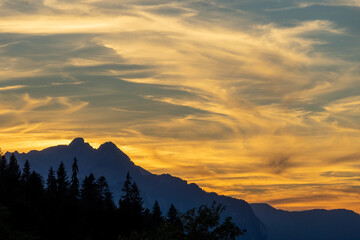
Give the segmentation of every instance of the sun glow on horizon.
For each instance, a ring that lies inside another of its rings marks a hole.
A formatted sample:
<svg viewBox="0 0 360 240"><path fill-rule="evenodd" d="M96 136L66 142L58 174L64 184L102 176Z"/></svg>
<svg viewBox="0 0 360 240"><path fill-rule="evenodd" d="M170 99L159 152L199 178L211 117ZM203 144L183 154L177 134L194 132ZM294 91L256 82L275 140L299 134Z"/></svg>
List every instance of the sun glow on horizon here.
<svg viewBox="0 0 360 240"><path fill-rule="evenodd" d="M19 2L0 1L0 134L2 151L26 152L69 143L76 137L81 136L95 148L108 141L114 142L138 165L154 173L169 173L200 185L203 189L253 202L266 202L283 209L295 210L315 208L346 208L360 212L360 154L359 150L360 136L360 63L358 45L359 25L347 20L358 17L353 9L359 9L359 1L319 1L316 17L304 12L314 8L306 1L272 1L264 6L250 2L222 1L125 1L29 1L26 8ZM327 14L326 7L336 9L341 18Z"/></svg>

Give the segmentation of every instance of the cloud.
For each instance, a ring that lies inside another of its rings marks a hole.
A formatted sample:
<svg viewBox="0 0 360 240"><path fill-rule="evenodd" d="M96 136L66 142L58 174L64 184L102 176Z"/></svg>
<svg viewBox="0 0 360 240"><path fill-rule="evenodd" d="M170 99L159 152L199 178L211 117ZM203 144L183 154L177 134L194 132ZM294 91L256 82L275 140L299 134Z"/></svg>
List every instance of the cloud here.
<svg viewBox="0 0 360 240"><path fill-rule="evenodd" d="M0 91L6 91L11 90L18 89L26 87L25 85L14 85L12 86L8 86L0 87Z"/></svg>
<svg viewBox="0 0 360 240"><path fill-rule="evenodd" d="M359 152L355 152L355 153L350 154L343 156L342 156L332 159L333 162L338 163L351 162L355 162L359 161L360 157L360 153Z"/></svg>
<svg viewBox="0 0 360 240"><path fill-rule="evenodd" d="M305 202L328 201L333 201L337 199L337 196L333 195L311 195L309 196L304 196L291 198L287 198L277 199L269 201L269 204L272 204L276 205L280 204L299 203Z"/></svg>
<svg viewBox="0 0 360 240"><path fill-rule="evenodd" d="M333 102L327 106L324 107L327 111L334 114L338 114L350 116L358 116L360 112L360 96L356 96L352 97L347 97Z"/></svg>
<svg viewBox="0 0 360 240"><path fill-rule="evenodd" d="M46 6L44 5L42 0L2 0L0 1L1 11L3 13L5 13L5 17L7 15L17 14L22 13L35 14L43 10L47 10Z"/></svg>
<svg viewBox="0 0 360 240"><path fill-rule="evenodd" d="M360 177L360 172L350 171L328 171L330 172L325 172L321 174L322 176L329 177L343 178L347 178Z"/></svg>
<svg viewBox="0 0 360 240"><path fill-rule="evenodd" d="M272 158L267 161L267 166L272 169L273 169L273 172L277 174L281 174L284 171L291 167L292 167L291 159L289 157L283 156L280 156Z"/></svg>
<svg viewBox="0 0 360 240"><path fill-rule="evenodd" d="M355 6L358 1L321 1L314 4L307 1L144 1L96 1L1 1L0 44L0 117L1 135L8 140L1 147L6 150L26 150L44 147L54 143L65 143L75 136L83 136L95 145L110 140L117 143L139 164L157 173L168 172L198 183L206 189L254 201L258 199L291 208L298 207L307 201L315 206L321 203L326 207L345 204L358 209L352 194L328 199L329 203L321 202L317 193L305 199L297 198L312 191L320 192L327 196L336 196L342 191L340 187L331 188L327 186L356 186L353 179L340 178L343 173L352 173L351 168L358 159L359 120L358 115L359 89L357 8L345 8L337 5ZM277 200L272 194L277 191Z"/></svg>

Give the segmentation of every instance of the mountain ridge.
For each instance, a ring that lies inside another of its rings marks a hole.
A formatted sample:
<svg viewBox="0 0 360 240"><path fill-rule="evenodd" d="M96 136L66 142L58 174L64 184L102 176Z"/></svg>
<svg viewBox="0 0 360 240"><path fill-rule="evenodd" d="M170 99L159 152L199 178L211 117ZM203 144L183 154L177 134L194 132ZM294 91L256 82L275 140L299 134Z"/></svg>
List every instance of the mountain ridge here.
<svg viewBox="0 0 360 240"><path fill-rule="evenodd" d="M275 210L278 211L292 213L297 213L302 212L300 213L316 211L325 212L331 212L342 211L346 212L353 213L360 216L360 214L352 210L343 208L335 209L326 209L318 208L303 210L289 211L291 210L278 209L274 207L269 204L265 203L250 203L251 206L255 206L266 205L270 208Z"/></svg>
<svg viewBox="0 0 360 240"><path fill-rule="evenodd" d="M265 225L268 235L268 240L300 240L304 239L311 240L338 240L342 239L347 240L360 240L360 215L352 210L344 209L334 209L330 210L320 209L314 209L302 211L289 211L277 209L266 203L254 203L250 205L256 215Z"/></svg>
<svg viewBox="0 0 360 240"><path fill-rule="evenodd" d="M156 199L163 210L167 210L172 203L181 211L185 211L191 208L200 206L202 204L210 204L214 201L222 204L227 207L225 214L232 216L235 223L241 228L247 228L247 234L241 239L252 240L266 240L266 232L262 223L255 215L249 204L243 200L206 192L194 183L188 183L187 181L169 174L163 174L159 175L153 174L132 162L130 158L123 152L113 142L106 142L95 149L82 138L76 138L68 145L62 145L46 148L40 151L30 151L26 153L13 152L19 162L22 166L27 158L33 169L37 171L46 179L47 174L49 167L57 168L61 161L65 164L66 168L69 173L73 158L77 158L80 170L79 178L82 179L91 172L98 176L105 176L109 183L110 187L114 194L115 203L119 199L123 183L126 173L129 172L138 185L143 197L145 206L150 208L153 204ZM13 153L7 152L5 157L9 157Z"/></svg>

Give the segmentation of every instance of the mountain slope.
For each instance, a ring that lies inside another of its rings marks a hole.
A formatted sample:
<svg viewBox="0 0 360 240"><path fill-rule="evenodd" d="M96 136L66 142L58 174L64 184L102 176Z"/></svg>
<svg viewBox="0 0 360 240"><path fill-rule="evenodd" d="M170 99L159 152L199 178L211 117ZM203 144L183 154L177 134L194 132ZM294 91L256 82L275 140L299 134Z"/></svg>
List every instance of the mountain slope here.
<svg viewBox="0 0 360 240"><path fill-rule="evenodd" d="M267 204L250 204L255 213L265 225L268 235L269 240L319 240L360 240L360 215L352 211L341 209L328 211L320 209L306 211L290 212L276 209Z"/></svg>
<svg viewBox="0 0 360 240"><path fill-rule="evenodd" d="M128 156L119 149L111 142L105 143L97 149L93 148L81 138L76 138L68 145L62 145L48 148L41 151L31 151L28 153L14 153L21 165L28 159L33 169L37 170L46 180L47 172L50 167L56 169L62 160L69 171L75 156L78 160L80 171L79 177L80 179L92 172L98 177L102 175L106 177L113 192L115 202L118 201L126 174L129 171L131 175L138 185L143 196L145 206L150 208L157 199L163 211L166 212L172 202L180 211L185 211L190 208L197 207L202 204L209 204L213 201L224 204L227 208L225 214L233 217L235 223L241 228L246 228L249 232L241 239L254 240L262 240L266 239L266 233L262 224L254 214L249 204L244 201L224 196L220 196L214 193L208 193L204 191L195 184L189 184L185 181L181 179L167 174L157 175L151 173L133 163ZM5 153L8 158L11 153Z"/></svg>

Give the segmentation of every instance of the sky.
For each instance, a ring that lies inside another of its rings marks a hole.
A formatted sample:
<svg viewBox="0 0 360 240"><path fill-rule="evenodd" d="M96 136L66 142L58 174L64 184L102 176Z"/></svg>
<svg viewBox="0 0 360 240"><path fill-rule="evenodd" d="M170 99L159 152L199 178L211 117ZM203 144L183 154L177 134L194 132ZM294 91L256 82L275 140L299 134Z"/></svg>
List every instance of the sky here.
<svg viewBox="0 0 360 240"><path fill-rule="evenodd" d="M0 146L3 151L27 151L70 142L74 137L82 137L95 147L106 141L113 141L137 164L154 173L168 173L198 184L205 190L243 199L249 202L266 202L278 208L290 210L345 208L360 212L360 24L360 0L176 0L0 0Z"/></svg>

